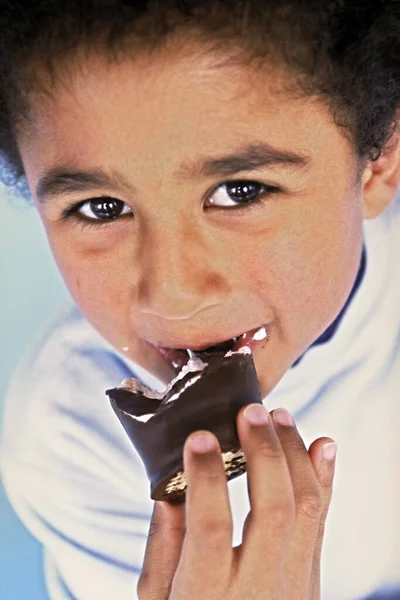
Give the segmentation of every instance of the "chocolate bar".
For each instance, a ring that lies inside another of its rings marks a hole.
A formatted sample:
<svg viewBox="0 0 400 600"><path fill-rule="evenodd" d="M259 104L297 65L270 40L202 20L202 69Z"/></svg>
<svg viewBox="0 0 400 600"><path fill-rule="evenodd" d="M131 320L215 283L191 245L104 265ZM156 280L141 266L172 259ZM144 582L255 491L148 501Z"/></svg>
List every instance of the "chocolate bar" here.
<svg viewBox="0 0 400 600"><path fill-rule="evenodd" d="M258 381L250 349L242 348L236 352L229 351L222 357L213 356L207 357L207 362L198 357L193 357L163 393L154 391L132 378L126 380L118 387L106 391L114 410L130 439L143 461L150 483L151 498L155 500L167 500L173 502L184 501L187 484L183 466L183 448L186 438L193 432L199 430L210 430L220 442L227 480L230 480L246 472L246 459L240 447L236 424L237 415L241 408L251 403L261 403Z"/></svg>

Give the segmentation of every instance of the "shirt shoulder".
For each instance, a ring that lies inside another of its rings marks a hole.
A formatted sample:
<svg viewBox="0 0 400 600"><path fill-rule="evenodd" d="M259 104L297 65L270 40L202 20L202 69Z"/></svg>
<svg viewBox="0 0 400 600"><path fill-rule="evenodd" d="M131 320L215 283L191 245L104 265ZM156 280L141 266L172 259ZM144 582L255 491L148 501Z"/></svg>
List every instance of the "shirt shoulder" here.
<svg viewBox="0 0 400 600"><path fill-rule="evenodd" d="M105 392L107 388L115 386L123 379L133 374L126 364L115 354L82 316L76 308L72 308L51 323L34 345L22 359L14 373L8 390L3 422L2 445L2 462L21 462L47 458L46 462L62 457L67 447L81 447L80 460L84 449L103 462L103 470L117 460L130 463L142 469L140 461L114 413ZM68 467L72 467L74 453L69 453Z"/></svg>
<svg viewBox="0 0 400 600"><path fill-rule="evenodd" d="M114 590L119 598L131 597L135 579L140 571L152 506L147 478L141 461L110 406L105 390L132 374L128 367L101 339L74 308L54 321L23 359L15 372L8 392L4 417L1 453L1 467L4 486L13 507L24 524L43 545L47 564L46 578L51 598L71 598L64 590L68 588L73 596L83 599L113 597ZM87 571L95 574L91 591L87 587Z"/></svg>

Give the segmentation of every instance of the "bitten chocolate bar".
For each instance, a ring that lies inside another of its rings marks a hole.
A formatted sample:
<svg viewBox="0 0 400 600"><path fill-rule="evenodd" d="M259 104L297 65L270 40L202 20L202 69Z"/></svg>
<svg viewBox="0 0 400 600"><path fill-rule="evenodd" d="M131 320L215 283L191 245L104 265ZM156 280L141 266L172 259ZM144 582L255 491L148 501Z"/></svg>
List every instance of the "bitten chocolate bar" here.
<svg viewBox="0 0 400 600"><path fill-rule="evenodd" d="M236 418L241 408L251 403L261 403L258 381L250 349L244 348L234 352L230 351L221 357L211 356L205 361L197 357L192 358L163 393L154 391L132 378L124 381L121 386L106 391L115 412L134 446L142 459L149 479L152 500L184 501L187 484L183 466L183 446L188 435L197 430L208 430L215 434L220 443L227 479L230 480L246 472L246 459L240 447L236 425Z"/></svg>

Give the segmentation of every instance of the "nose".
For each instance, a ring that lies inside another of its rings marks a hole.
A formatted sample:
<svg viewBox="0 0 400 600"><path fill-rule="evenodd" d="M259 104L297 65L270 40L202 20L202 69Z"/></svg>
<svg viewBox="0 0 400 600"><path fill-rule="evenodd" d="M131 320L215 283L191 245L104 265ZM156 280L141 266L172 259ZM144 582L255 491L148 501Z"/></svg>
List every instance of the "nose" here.
<svg viewBox="0 0 400 600"><path fill-rule="evenodd" d="M179 320L190 319L205 309L222 304L227 298L230 292L230 286L218 267L221 263L215 249L201 236L192 223L182 223L178 226L161 228L156 231L153 227L142 240L140 254L141 269L137 292L138 309L141 313L153 315L168 320Z"/></svg>

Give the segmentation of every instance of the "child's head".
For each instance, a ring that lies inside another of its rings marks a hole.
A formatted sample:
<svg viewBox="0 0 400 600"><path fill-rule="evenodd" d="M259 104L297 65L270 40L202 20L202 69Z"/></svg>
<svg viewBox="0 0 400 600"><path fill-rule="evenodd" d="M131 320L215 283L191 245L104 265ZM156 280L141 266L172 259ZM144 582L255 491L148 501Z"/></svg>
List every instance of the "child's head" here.
<svg viewBox="0 0 400 600"><path fill-rule="evenodd" d="M396 113L400 103L400 17L397 1L293 0L114 2L69 1L63 11L58 0L47 0L18 14L18 2L10 1L8 23L0 23L3 33L0 147L16 180L26 178L43 220L56 261L78 306L99 332L119 350L165 380L172 376L172 369L154 346L199 349L266 324L270 338L253 351L262 391L266 394L295 360L336 317L348 297L358 269L362 247L362 220L378 215L394 197L400 174Z"/></svg>

